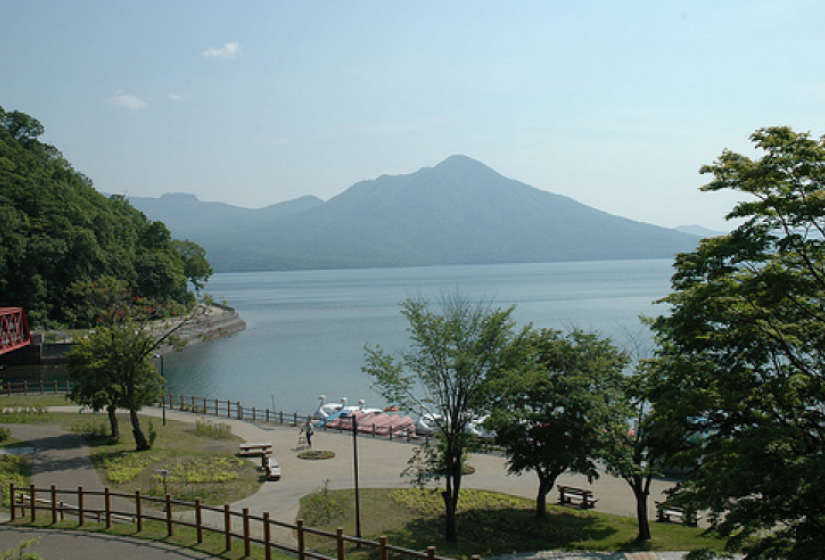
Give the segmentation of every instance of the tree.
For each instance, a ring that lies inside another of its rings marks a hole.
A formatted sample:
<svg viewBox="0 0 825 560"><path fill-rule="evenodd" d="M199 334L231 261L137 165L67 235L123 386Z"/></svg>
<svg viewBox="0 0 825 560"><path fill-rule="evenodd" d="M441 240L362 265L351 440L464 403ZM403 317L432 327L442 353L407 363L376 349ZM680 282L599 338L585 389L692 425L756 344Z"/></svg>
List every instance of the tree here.
<svg viewBox="0 0 825 560"><path fill-rule="evenodd" d="M396 358L384 352L380 347L365 346L366 363L362 370L372 378L386 400L410 410L422 408L432 416L438 429L439 444L425 449L431 454L425 471L419 473L422 478L445 478L446 484L442 495L445 507L445 533L447 540L454 542L458 539L457 510L465 454L474 447L474 439L469 427L475 411L481 409L484 380L500 368L512 333L512 307L506 310L494 309L483 303L472 303L458 295L442 297L436 310L424 300L408 299L401 304L402 311L409 323L411 346Z"/></svg>
<svg viewBox="0 0 825 560"><path fill-rule="evenodd" d="M183 262L184 274L198 292L204 288L204 284L213 273L213 270L206 258L206 252L202 247L191 241L187 240L174 240L173 243Z"/></svg>
<svg viewBox="0 0 825 560"><path fill-rule="evenodd" d="M112 438L120 437L116 411L120 407L128 411L137 451L148 450L151 446L141 427L138 413L143 406L154 404L163 396L163 386L165 382L152 362L152 357L159 348L167 343L179 348L183 343L174 337L174 333L194 318L194 313L187 318L175 320L171 324L156 320L163 317L161 308L144 301L135 301L126 306L115 307L109 315L109 319L75 346L69 355L68 374L74 382L71 397L75 402L99 410L105 407L109 416Z"/></svg>
<svg viewBox="0 0 825 560"><path fill-rule="evenodd" d="M623 382L622 371L629 359L607 339L601 339L595 334L574 330L566 335L555 329L527 330L514 342L508 362L515 366L492 375L488 389L492 410L484 426L496 432L496 442L504 447L509 472L518 474L534 470L539 480L536 502L536 515L541 518L546 516L546 498L559 475L568 470L584 474L591 479L599 477L595 460L605 442L606 429L626 418L622 397Z"/></svg>
<svg viewBox="0 0 825 560"><path fill-rule="evenodd" d="M715 176L703 189L709 191L728 189L748 196L727 217L743 220L729 235L704 240L696 251L678 256L672 281L674 292L664 299L672 311L652 322L658 344L656 359L649 370L647 392L661 433L682 444L673 458L696 468L671 498L696 508L709 510L712 525L728 537L731 548L745 545L754 556L817 558L825 544L825 384L823 373L825 346L825 142L784 127L760 129L750 137L763 156L757 160L728 151L701 171Z"/></svg>
<svg viewBox="0 0 825 560"><path fill-rule="evenodd" d="M195 296L186 289L188 279L199 291L212 272L202 248L191 242L176 242L162 223L149 221L122 196L107 198L94 189L89 178L76 171L57 149L38 141L44 127L34 118L16 111L7 112L0 106L0 270L0 305L24 306L31 321L40 326L57 325L87 327L83 301L73 296L69 289L73 284L98 283L105 278L116 278L142 297L164 302L191 303Z"/></svg>

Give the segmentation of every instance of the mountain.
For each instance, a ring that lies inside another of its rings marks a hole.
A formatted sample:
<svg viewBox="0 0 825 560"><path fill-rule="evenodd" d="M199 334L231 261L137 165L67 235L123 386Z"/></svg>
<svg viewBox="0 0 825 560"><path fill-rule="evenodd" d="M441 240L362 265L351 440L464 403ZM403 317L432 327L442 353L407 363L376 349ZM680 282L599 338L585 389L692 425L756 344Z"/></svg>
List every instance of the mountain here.
<svg viewBox="0 0 825 560"><path fill-rule="evenodd" d="M726 232L716 231L697 225L685 225L674 228L679 231L704 238L718 237L727 234Z"/></svg>
<svg viewBox="0 0 825 560"><path fill-rule="evenodd" d="M503 176L479 162L464 156L452 156L439 164L407 175L387 176L360 182L325 202L313 197L305 197L256 210L243 209L224 204L201 202L191 195L165 195L159 199L129 199L152 220L164 221L176 238L190 239L204 247L215 271L241 271L472 264L622 259L669 258L676 253L695 249L699 237L615 216Z"/></svg>

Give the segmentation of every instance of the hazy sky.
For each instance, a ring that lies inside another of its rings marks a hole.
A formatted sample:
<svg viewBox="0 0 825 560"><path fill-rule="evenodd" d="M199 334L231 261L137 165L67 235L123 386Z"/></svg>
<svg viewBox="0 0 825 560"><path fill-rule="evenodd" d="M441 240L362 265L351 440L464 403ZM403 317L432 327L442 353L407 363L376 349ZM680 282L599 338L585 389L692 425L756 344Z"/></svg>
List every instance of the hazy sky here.
<svg viewBox="0 0 825 560"><path fill-rule="evenodd" d="M509 177L621 216L670 227L693 223L720 230L735 197L697 191L709 178L697 172L727 148L751 154L749 135L762 126L785 125L820 136L825 133L825 1L760 1L574 0L508 1L453 0L241 1L0 0L0 106L34 115L47 127L43 140L54 145L102 191L140 196L186 191L206 200L258 208L311 193L327 200L358 181L386 174L405 174L434 165L453 154L467 154Z"/></svg>

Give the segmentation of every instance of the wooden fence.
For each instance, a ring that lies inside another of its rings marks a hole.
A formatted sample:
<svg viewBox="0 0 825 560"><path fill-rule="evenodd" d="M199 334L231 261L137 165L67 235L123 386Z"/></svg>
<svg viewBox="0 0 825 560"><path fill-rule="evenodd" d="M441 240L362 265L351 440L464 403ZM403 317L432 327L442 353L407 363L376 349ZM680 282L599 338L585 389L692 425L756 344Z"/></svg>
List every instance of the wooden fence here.
<svg viewBox="0 0 825 560"><path fill-rule="evenodd" d="M426 553L389 545L384 536L375 541L345 535L340 527L334 533L306 527L301 519L295 525L271 519L267 511L258 516L250 514L246 507L240 512L231 510L228 503L221 508L203 505L199 500L192 502L172 500L169 494L162 498L143 496L138 489L134 494L112 492L108 487L101 491L89 491L79 487L75 490L57 489L53 484L49 489L32 486L17 489L11 482L9 490L11 521L28 518L31 523L36 523L39 511L48 514L53 525L69 516L77 517L79 526L83 526L88 518L104 523L108 530L115 523L133 523L140 534L147 519L165 523L167 536L172 537L177 527L195 528L197 544L203 544L206 530L223 536L226 551L231 551L240 540L245 558L251 556L253 543L262 546L267 560L271 559L273 549L296 555L299 560L310 558L320 560L345 560L345 548L348 543L377 550L380 560L387 560L390 554L422 560L449 560L435 555L435 547L428 547ZM335 542L336 557L326 556L308 549L307 535L315 535ZM297 545L273 542L272 535L275 526L295 531ZM129 512L113 508L113 498L123 498L119 503L128 503L134 507ZM223 520L215 526L204 523L204 513L213 513ZM193 520L175 519L175 513L192 512ZM102 506L92 507L91 503L102 499ZM252 525L257 524L257 532Z"/></svg>
<svg viewBox="0 0 825 560"><path fill-rule="evenodd" d="M6 396L21 395L41 395L52 394L57 395L70 393L72 385L70 381L66 380L60 381L56 380L48 381L42 380L30 381L26 380L18 381L2 381L2 387L0 390L0 394L5 394Z"/></svg>

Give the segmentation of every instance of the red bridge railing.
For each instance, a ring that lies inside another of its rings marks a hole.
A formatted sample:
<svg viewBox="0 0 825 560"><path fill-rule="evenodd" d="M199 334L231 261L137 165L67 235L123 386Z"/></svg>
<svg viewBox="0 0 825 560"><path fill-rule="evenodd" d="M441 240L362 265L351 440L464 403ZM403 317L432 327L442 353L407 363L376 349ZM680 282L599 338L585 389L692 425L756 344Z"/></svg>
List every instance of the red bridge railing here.
<svg viewBox="0 0 825 560"><path fill-rule="evenodd" d="M23 309L18 307L0 307L0 355L28 345L31 341L31 337L28 325Z"/></svg>

